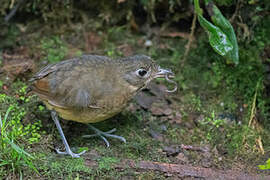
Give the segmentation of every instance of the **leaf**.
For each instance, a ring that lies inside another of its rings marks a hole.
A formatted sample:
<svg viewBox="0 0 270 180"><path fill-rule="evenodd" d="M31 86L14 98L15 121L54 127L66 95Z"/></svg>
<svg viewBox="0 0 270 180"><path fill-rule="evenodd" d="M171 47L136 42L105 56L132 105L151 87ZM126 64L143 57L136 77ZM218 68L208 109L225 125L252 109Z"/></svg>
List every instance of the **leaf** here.
<svg viewBox="0 0 270 180"><path fill-rule="evenodd" d="M259 169L264 170L270 169L270 158L269 158L266 163L265 165L258 165Z"/></svg>
<svg viewBox="0 0 270 180"><path fill-rule="evenodd" d="M13 142L8 139L10 138L5 137L4 141L5 140L8 144L10 144L13 149L20 154L23 154L31 158L35 158L32 156L17 145Z"/></svg>
<svg viewBox="0 0 270 180"><path fill-rule="evenodd" d="M225 57L228 63L233 63L237 65L239 63L238 46L236 37L232 26L229 21L225 18L216 6L209 0L205 0L205 2L207 6L208 13L209 13L213 22L213 24L207 20L202 16L203 12L199 5L199 0L194 0L195 11L198 17L198 19L200 24L205 30L208 34L209 38L209 42L213 49L220 55Z"/></svg>
<svg viewBox="0 0 270 180"><path fill-rule="evenodd" d="M212 1L211 0L208 4L207 2L207 10L208 12L211 16L211 18L214 24L218 27L225 33L232 44L233 45L233 49L226 55L226 58L228 62L233 62L234 64L238 64L239 62L239 56L238 52L239 50L236 36L233 28L229 21L224 17L220 11L217 6L214 5Z"/></svg>
<svg viewBox="0 0 270 180"><path fill-rule="evenodd" d="M227 55L233 48L233 46L226 34L218 27L214 25L210 22L205 19L204 17L198 14L198 19L201 26L207 31L209 38L209 40L210 44L215 51L219 54L223 56Z"/></svg>

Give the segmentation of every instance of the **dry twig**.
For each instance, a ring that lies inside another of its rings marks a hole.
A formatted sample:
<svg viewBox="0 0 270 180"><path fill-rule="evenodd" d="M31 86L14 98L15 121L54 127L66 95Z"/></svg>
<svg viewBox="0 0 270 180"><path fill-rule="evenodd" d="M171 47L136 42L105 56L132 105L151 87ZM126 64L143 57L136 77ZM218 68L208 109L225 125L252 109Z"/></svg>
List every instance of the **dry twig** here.
<svg viewBox="0 0 270 180"><path fill-rule="evenodd" d="M192 43L194 39L194 32L196 27L196 23L197 15L194 13L192 22L191 31L190 33L188 42L185 47L185 51L184 56L181 62L180 67L182 68L184 66L186 59L191 47Z"/></svg>

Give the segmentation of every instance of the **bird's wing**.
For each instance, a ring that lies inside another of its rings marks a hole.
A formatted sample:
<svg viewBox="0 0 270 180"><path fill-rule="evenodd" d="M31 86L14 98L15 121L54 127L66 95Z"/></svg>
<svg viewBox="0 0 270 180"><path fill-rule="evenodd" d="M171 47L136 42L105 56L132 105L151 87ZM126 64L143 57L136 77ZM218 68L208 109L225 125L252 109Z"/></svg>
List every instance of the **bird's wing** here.
<svg viewBox="0 0 270 180"><path fill-rule="evenodd" d="M88 62L91 61L91 56L87 56L88 59L81 59L83 58L69 60L47 66L41 70L31 79L32 85L31 87L33 91L39 95L43 100L47 100L50 104L54 106L58 106L62 108L68 108L72 107L81 108L98 108L95 103L93 96L93 93L91 97L91 89L88 83L94 83L84 77L89 74L89 70L92 68L81 68L87 66L91 66L91 63ZM92 58L96 61L97 57L93 56ZM95 73L92 74L95 75Z"/></svg>
<svg viewBox="0 0 270 180"><path fill-rule="evenodd" d="M28 81L33 82L37 80L41 79L45 77L51 73L57 70L57 65L55 64L50 64L48 65L43 68L32 77L32 78Z"/></svg>
<svg viewBox="0 0 270 180"><path fill-rule="evenodd" d="M32 84L31 83L30 89L36 93L43 98L48 99L51 97L50 92L50 88L48 79L48 75L56 71L57 69L57 68L56 64L50 64L43 68L38 72L29 80Z"/></svg>

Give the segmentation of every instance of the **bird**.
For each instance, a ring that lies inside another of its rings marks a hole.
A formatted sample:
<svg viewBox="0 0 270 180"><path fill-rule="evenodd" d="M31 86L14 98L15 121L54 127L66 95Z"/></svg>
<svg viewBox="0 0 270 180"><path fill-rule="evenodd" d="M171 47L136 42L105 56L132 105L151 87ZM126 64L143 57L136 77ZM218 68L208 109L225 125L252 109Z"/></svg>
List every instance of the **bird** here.
<svg viewBox="0 0 270 180"><path fill-rule="evenodd" d="M116 130L115 128L109 131L104 132L96 128L91 124L108 119L121 112L137 93L144 88L154 79L159 78L165 78L167 81L175 84L175 88L169 92L174 92L177 88L177 84L169 78L174 78L174 73L168 69L163 69L148 56L144 55L136 55L120 58L113 59L106 56L94 55L82 55L82 56L47 65L38 72L29 80L31 83L30 88L43 102L51 112L51 116L58 130L65 147L65 151L55 150L59 154L69 155L75 158L80 157L85 151L78 153L73 153L65 136L59 121L59 117L66 120L87 124L95 133L94 135L86 135L82 137L98 136L104 140L107 146L110 145L106 137L119 139L125 143L126 138L113 134Z"/></svg>

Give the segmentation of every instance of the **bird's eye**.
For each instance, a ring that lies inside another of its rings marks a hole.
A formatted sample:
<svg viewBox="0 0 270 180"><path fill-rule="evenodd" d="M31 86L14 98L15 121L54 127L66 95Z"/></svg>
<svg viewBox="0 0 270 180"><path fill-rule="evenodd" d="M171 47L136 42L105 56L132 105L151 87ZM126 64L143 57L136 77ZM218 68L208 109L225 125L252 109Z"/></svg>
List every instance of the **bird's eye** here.
<svg viewBox="0 0 270 180"><path fill-rule="evenodd" d="M140 77L146 77L147 73L148 74L147 70L146 70L142 68L140 70L139 68L136 72L136 74Z"/></svg>

